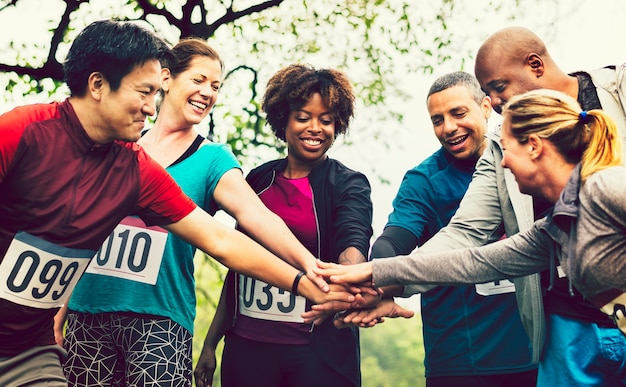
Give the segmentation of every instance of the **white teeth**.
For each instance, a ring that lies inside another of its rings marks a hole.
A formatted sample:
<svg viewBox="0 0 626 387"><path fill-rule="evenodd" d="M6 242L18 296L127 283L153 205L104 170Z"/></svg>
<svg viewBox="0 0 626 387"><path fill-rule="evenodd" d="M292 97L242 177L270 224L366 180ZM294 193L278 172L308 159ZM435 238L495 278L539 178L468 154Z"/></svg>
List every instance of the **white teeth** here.
<svg viewBox="0 0 626 387"><path fill-rule="evenodd" d="M449 144L454 145L460 144L462 142L469 136L467 135L452 141L448 141Z"/></svg>
<svg viewBox="0 0 626 387"><path fill-rule="evenodd" d="M319 145L321 142L321 140L316 140L308 139L304 139L306 140L302 140L307 144L312 145Z"/></svg>
<svg viewBox="0 0 626 387"><path fill-rule="evenodd" d="M195 107L203 110L207 108L207 105L205 104L194 101L189 101L190 104Z"/></svg>

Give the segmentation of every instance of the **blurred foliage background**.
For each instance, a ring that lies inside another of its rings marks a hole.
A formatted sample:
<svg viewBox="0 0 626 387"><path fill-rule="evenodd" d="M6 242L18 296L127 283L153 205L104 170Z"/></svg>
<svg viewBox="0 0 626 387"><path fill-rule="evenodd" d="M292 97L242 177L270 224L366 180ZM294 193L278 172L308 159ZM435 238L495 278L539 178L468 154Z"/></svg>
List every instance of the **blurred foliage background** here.
<svg viewBox="0 0 626 387"><path fill-rule="evenodd" d="M424 96L431 82L442 73L458 70L473 71L473 56L481 41L499 27L522 22L550 42L559 34L555 24L579 20L573 17L589 0L387 0L231 0L0 0L0 85L5 91L0 99L3 112L19 104L66 98L68 89L63 84L61 64L72 40L83 27L96 19L109 18L141 21L173 45L182 37L195 36L204 38L219 51L227 66L226 78L217 104L210 116L197 130L216 141L229 144L246 171L259 163L283 155L284 147L264 126L264 118L259 106L265 83L277 69L293 62L306 62L318 67L334 67L345 71L353 82L358 98L357 115L350 129L351 135L335 143L330 155L367 174L372 184L376 234L381 231L390 207L391 197L381 201L378 192L386 190L393 196L404 172L438 148L425 112ZM411 319L389 320L374 328L362 330L361 343L363 386L424 386L423 351L420 316ZM196 254L196 271L198 303L193 355L198 356L218 299L225 269L204 254ZM605 20L625 9L619 1L594 0L592 5L605 13L593 30L606 27ZM578 44L574 54L584 51L586 59L596 57L594 51L605 49L599 44Z"/></svg>

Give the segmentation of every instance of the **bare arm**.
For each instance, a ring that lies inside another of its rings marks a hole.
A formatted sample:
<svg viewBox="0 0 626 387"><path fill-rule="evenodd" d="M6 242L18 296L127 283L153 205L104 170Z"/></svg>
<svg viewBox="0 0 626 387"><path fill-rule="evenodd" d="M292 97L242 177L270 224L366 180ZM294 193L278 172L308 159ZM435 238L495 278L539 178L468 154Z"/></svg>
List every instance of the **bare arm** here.
<svg viewBox="0 0 626 387"><path fill-rule="evenodd" d="M221 223L199 208L197 208L179 222L164 227L186 241L200 249L227 267L242 274L257 278L282 289L290 291L295 277L298 273L297 269L280 259L240 232L232 229ZM333 300L341 300L350 302L355 298L346 292L333 292L326 294L305 276L299 283L297 290L299 294L317 303Z"/></svg>
<svg viewBox="0 0 626 387"><path fill-rule="evenodd" d="M204 341L203 347L194 371L195 384L199 387L209 387L213 384L213 379L217 364L216 353L216 348L228 329L232 324L232 320L233 314L229 312L227 305L230 296L234 298L232 286L234 286L233 276L237 274L233 272L229 272L222 288L221 296L212 321Z"/></svg>
<svg viewBox="0 0 626 387"><path fill-rule="evenodd" d="M62 347L64 342L64 328L68 312L68 308L67 304L64 304L57 313L54 318L54 334L55 340L58 345Z"/></svg>
<svg viewBox="0 0 626 387"><path fill-rule="evenodd" d="M234 169L227 172L220 178L213 195L217 203L228 213L236 219L240 227L249 235L268 249L295 267L300 268L307 273L307 277L312 280L323 290L328 291L328 285L321 277L316 275L312 270L316 265L315 258L297 239L289 229L281 218L267 208L248 184L243 177L240 170Z"/></svg>

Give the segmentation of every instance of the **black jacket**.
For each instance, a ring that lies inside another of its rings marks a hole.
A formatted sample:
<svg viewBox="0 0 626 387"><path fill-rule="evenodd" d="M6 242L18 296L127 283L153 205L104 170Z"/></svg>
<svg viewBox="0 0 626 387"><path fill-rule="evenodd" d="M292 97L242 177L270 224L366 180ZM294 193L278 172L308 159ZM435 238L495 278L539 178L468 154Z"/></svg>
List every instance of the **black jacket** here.
<svg viewBox="0 0 626 387"><path fill-rule="evenodd" d="M371 188L368 180L364 174L350 169L336 160L328 158L309 173L309 180L313 193L314 209L318 231L318 258L324 261L337 262L340 253L350 246L357 248L364 256L368 256L370 239L373 233L371 225L373 213L371 198ZM347 378L356 386L361 386L359 343L358 329L335 329L330 318L312 331L311 344L318 355L332 368ZM246 179L258 195L271 186L277 173L281 173L287 165L287 159L280 159L263 164L250 172ZM231 290L238 289L235 283L231 282ZM237 275L230 275L231 281L237 279ZM233 313L238 309L232 308Z"/></svg>

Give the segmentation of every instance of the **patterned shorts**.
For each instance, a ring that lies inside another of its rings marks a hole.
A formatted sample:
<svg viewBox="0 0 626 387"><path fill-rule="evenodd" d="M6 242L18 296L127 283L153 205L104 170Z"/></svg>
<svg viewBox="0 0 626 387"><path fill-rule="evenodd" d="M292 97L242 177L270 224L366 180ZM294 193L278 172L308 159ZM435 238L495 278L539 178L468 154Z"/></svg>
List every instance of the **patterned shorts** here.
<svg viewBox="0 0 626 387"><path fill-rule="evenodd" d="M191 386L192 368L192 333L166 317L111 313L90 314L69 312L64 346L68 353L68 358L64 365L64 370L70 386L159 386L186 387Z"/></svg>

